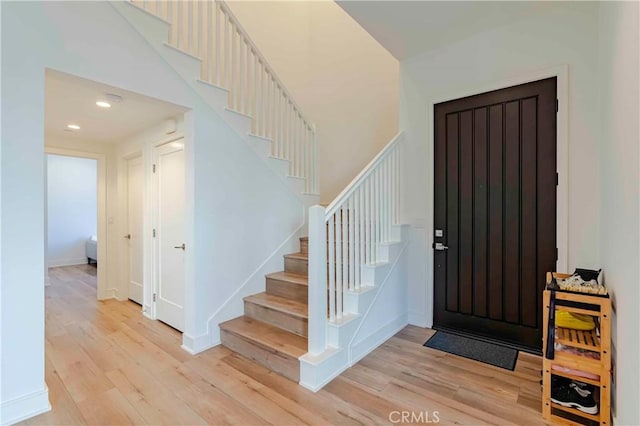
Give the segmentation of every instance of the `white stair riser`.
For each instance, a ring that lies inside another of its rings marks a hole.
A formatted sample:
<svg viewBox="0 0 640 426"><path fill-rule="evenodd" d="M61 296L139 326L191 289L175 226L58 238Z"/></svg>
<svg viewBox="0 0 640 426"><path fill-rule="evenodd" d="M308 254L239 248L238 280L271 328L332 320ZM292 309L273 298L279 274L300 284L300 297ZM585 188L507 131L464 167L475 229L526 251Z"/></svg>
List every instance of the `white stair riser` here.
<svg viewBox="0 0 640 426"><path fill-rule="evenodd" d="M236 129L239 134L244 135L245 139L249 133L251 129L252 122L251 118L245 115L229 109L225 108L223 111L223 117L230 125Z"/></svg>
<svg viewBox="0 0 640 426"><path fill-rule="evenodd" d="M361 321L361 318L357 318L343 325L337 325L329 324L327 328L327 344L331 346L338 347L345 347L348 345L351 338L357 329Z"/></svg>
<svg viewBox="0 0 640 426"><path fill-rule="evenodd" d="M201 60L198 59L164 42L162 51L162 55L169 63L190 85L194 86L200 76Z"/></svg>
<svg viewBox="0 0 640 426"><path fill-rule="evenodd" d="M249 143L257 154L264 159L268 158L271 154L271 142L268 140L248 134L247 139Z"/></svg>
<svg viewBox="0 0 640 426"><path fill-rule="evenodd" d="M112 6L116 8L131 24L140 29L144 29L144 34L150 42L159 44L167 43L169 40L169 33L171 24L133 4L129 2L112 2ZM127 12L126 8L132 9Z"/></svg>
<svg viewBox="0 0 640 426"><path fill-rule="evenodd" d="M369 306L375 294L375 287L371 286L367 286L355 291L348 291L343 294L343 302L346 313L347 312L355 314L359 314L364 313Z"/></svg>
<svg viewBox="0 0 640 426"><path fill-rule="evenodd" d="M292 189L297 193L301 193L304 191L305 187L305 180L301 178L291 176L287 176L287 180L291 186Z"/></svg>
<svg viewBox="0 0 640 426"><path fill-rule="evenodd" d="M229 94L228 90L215 86L207 82L201 80L197 80L197 84L196 89L197 91L209 105L214 106L215 111L222 111L227 104L227 101ZM220 106L216 109L215 106Z"/></svg>
<svg viewBox="0 0 640 426"><path fill-rule="evenodd" d="M218 88L211 84L201 81L202 60L168 44L171 24L137 6L127 2L111 2L112 6L140 32L150 43L154 48L203 99L240 135L269 166L273 170L279 175L302 201L307 208L319 202L319 197L315 194L305 194L306 180L300 179L287 179L290 167L288 160L279 159L271 162L268 157L271 152L271 142L267 140L268 147L261 146L265 143L259 143L249 135L252 127L252 118L240 113L227 109L229 93L225 88ZM296 180L303 180L301 184Z"/></svg>
<svg viewBox="0 0 640 426"><path fill-rule="evenodd" d="M273 157L268 157L266 160L270 168L277 174L282 177L288 176L288 172L289 166L288 161L281 159Z"/></svg>

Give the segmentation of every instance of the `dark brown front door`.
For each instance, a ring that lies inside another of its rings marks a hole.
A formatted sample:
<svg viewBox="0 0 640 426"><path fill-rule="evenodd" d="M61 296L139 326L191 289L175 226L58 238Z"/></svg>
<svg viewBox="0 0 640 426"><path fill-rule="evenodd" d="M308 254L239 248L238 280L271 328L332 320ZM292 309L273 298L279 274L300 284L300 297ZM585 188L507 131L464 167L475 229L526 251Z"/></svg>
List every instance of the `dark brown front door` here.
<svg viewBox="0 0 640 426"><path fill-rule="evenodd" d="M435 299L434 328L458 331L509 343L536 351L540 350L542 334L541 303L546 271L556 270L556 78L551 78L435 105L435 207L434 263Z"/></svg>

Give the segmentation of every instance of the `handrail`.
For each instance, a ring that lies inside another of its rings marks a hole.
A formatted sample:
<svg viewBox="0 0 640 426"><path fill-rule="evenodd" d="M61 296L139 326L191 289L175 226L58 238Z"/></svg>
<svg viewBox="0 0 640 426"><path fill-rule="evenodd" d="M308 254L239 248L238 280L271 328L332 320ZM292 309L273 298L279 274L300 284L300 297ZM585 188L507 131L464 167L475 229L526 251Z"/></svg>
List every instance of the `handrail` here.
<svg viewBox="0 0 640 426"><path fill-rule="evenodd" d="M291 95L273 69L269 64L253 41L249 36L247 31L242 26L236 16L232 12L225 0L213 0L220 4L221 8L225 9L225 12L233 19L234 23L243 34L247 41L250 45L256 55L273 78L294 108L296 109L307 126L308 129L314 131L314 126L309 120L305 118L305 114L303 114L302 110L294 100L293 96Z"/></svg>
<svg viewBox="0 0 640 426"><path fill-rule="evenodd" d="M337 210L352 194L357 188L371 173L376 167L402 138L404 134L401 130L362 170L338 195L326 208L325 220L328 220Z"/></svg>
<svg viewBox="0 0 640 426"><path fill-rule="evenodd" d="M357 306L351 305L352 297L345 297L351 292L358 292L362 289L374 285L367 267L388 260L385 245L399 239L398 229L401 185L401 145L404 135L400 131L351 182L326 209L314 205L309 211L309 264L308 295L309 353L316 356L326 348L325 332L328 323L339 323L357 312Z"/></svg>

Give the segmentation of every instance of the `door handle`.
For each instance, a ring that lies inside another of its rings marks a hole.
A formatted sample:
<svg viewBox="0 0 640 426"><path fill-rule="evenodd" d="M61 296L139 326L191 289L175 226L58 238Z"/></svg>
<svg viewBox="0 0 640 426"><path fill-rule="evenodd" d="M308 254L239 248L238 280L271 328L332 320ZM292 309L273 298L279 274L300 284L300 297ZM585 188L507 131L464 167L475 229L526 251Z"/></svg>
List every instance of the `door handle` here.
<svg viewBox="0 0 640 426"><path fill-rule="evenodd" d="M123 237L126 239L131 240L131 234L128 234Z"/></svg>
<svg viewBox="0 0 640 426"><path fill-rule="evenodd" d="M448 250L448 246L445 246L444 244L437 242L439 243L435 243L434 248L435 250L442 251Z"/></svg>
<svg viewBox="0 0 640 426"><path fill-rule="evenodd" d="M174 246L175 249L180 249L185 250L186 247L184 242L182 245L178 246Z"/></svg>

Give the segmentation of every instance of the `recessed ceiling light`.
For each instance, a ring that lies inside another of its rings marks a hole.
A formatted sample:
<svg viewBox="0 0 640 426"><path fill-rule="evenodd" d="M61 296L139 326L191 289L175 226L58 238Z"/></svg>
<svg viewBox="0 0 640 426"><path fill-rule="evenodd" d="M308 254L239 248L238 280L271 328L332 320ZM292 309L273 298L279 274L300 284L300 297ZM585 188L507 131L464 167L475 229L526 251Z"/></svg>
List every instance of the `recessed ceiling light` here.
<svg viewBox="0 0 640 426"><path fill-rule="evenodd" d="M98 101L97 100L96 105L102 108L110 108L111 106L111 104L105 101Z"/></svg>
<svg viewBox="0 0 640 426"><path fill-rule="evenodd" d="M74 130L79 130L80 128L80 126L75 124L69 124L68 123L67 128Z"/></svg>
<svg viewBox="0 0 640 426"><path fill-rule="evenodd" d="M123 101L123 98L119 95L111 93L106 93L104 96L106 99L107 100L112 103L119 103Z"/></svg>

